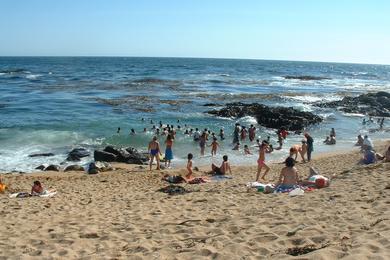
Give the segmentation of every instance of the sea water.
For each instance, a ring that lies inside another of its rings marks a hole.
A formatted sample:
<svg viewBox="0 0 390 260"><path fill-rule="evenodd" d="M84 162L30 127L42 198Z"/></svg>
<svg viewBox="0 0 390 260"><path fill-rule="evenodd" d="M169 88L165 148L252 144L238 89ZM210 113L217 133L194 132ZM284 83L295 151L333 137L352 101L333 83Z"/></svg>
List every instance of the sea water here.
<svg viewBox="0 0 390 260"><path fill-rule="evenodd" d="M187 154L193 152L195 164L202 165L220 161L223 154L229 154L232 164L256 164L256 149L252 148L253 156L244 156L242 151L231 151L233 126L237 122L248 127L252 123L258 128L257 135L259 139L271 138L271 143L277 146L275 130L258 126L254 117L245 117L240 119L215 117L204 112L222 107L226 103L239 101L248 103L255 102L273 106L286 106L315 113L323 117L324 121L307 129L314 138L314 153L326 152L352 148L357 135L369 133L373 139L390 137L388 131L370 131L379 127L376 123L365 125L360 124L364 115L343 113L335 109L314 107L313 103L340 100L346 95L356 95L370 91L390 91L390 66L378 65L252 60L165 58L97 57L0 57L0 172L18 171L29 172L42 163L62 163L72 148L83 147L91 151L109 145L124 147L131 146L146 152L148 143L154 134L152 127L161 121L165 124L181 126L182 131L178 131L173 149L174 155L173 166L178 167L184 164ZM200 157L200 149L190 136L183 135L184 129L207 128L216 133L223 128L227 139L220 142L221 149L215 158L210 156ZM290 146L301 142L303 135L289 135L283 149L268 156L270 161L279 161L286 157ZM337 133L337 146L328 146L321 144L333 126ZM299 76L306 75L324 78L317 80L286 79L285 76ZM27 157L30 153L55 153L54 157ZM158 136L164 150L165 136ZM137 135L130 135L130 128L135 129ZM84 158L82 163L86 163L94 158ZM390 126L390 122L385 120L385 129ZM246 141L242 145L254 145ZM203 106L210 103L216 106ZM118 126L122 130L117 133Z"/></svg>

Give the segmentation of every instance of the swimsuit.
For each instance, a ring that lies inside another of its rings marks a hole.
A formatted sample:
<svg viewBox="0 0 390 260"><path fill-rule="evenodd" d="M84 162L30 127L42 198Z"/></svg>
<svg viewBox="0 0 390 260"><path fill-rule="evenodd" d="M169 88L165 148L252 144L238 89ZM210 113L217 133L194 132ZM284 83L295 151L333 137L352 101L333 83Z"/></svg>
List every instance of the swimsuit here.
<svg viewBox="0 0 390 260"><path fill-rule="evenodd" d="M151 149L150 152L151 155L153 156L157 155L159 151L157 150L159 149Z"/></svg>
<svg viewBox="0 0 390 260"><path fill-rule="evenodd" d="M171 160L173 159L173 155L172 148L166 148L165 153L165 159L167 160Z"/></svg>
<svg viewBox="0 0 390 260"><path fill-rule="evenodd" d="M258 159L257 162L259 166L264 166L265 165L265 161L263 160Z"/></svg>

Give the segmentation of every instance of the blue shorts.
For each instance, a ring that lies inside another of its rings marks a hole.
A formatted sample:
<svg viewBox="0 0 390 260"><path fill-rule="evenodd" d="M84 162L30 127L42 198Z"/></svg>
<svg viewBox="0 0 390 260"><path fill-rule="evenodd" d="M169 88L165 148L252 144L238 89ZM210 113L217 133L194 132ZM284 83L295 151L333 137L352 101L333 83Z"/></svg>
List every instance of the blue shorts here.
<svg viewBox="0 0 390 260"><path fill-rule="evenodd" d="M173 158L173 153L171 148L166 148L165 153L165 160L172 160Z"/></svg>

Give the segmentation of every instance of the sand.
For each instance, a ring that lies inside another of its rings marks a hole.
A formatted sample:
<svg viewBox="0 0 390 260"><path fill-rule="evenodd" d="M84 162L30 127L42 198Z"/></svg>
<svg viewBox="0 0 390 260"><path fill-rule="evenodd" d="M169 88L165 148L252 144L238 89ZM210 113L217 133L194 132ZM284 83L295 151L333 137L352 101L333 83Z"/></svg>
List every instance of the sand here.
<svg viewBox="0 0 390 260"><path fill-rule="evenodd" d="M323 155L309 163L296 165L301 175L307 175L309 166L313 165L325 175L336 175L330 187L306 193L299 197L290 197L286 194L263 194L254 189L248 190L244 184L254 179L256 167L233 167L233 179L221 182L196 185L181 184L189 193L171 196L156 190L167 185L160 180L162 173L185 173L184 169L157 171L150 172L137 166L117 165L118 170L92 175L78 172L60 173L50 172L30 174L6 174L3 178L13 191L29 191L33 180L39 180L47 187L55 187L59 192L54 198L40 198L10 199L7 194L0 194L0 259L215 259L283 259L287 258L306 259L390 259L390 177L390 163L382 163L366 166L356 165L361 155L355 148L352 152ZM272 164L269 179L275 181L283 164ZM381 150L386 149L383 143Z"/></svg>

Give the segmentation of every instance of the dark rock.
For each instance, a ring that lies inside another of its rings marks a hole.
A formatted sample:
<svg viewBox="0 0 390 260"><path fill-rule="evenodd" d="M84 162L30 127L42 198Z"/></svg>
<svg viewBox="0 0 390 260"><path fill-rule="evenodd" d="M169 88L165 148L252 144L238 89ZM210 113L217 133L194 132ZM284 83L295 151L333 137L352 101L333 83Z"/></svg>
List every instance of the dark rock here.
<svg viewBox="0 0 390 260"><path fill-rule="evenodd" d="M82 166L78 165L71 165L67 166L64 170L65 172L70 171L84 171L84 168Z"/></svg>
<svg viewBox="0 0 390 260"><path fill-rule="evenodd" d="M28 156L30 157L45 157L54 156L54 154L52 153L38 153L36 154L32 154Z"/></svg>
<svg viewBox="0 0 390 260"><path fill-rule="evenodd" d="M149 160L148 155L147 153L139 153L135 148L129 147L130 148L126 148L126 150L130 155L127 160L126 162L132 164L143 164Z"/></svg>
<svg viewBox="0 0 390 260"><path fill-rule="evenodd" d="M346 96L342 100L324 103L318 103L314 105L325 108L336 108L344 112L349 113L358 113L370 116L390 117L390 93L384 92L382 92L363 94L356 97Z"/></svg>
<svg viewBox="0 0 390 260"><path fill-rule="evenodd" d="M104 150L102 151L107 152L113 154L117 156L120 154L120 153L119 149L117 149L112 146L106 146Z"/></svg>
<svg viewBox="0 0 390 260"><path fill-rule="evenodd" d="M103 172L110 171L114 170L114 169L111 164L110 164L106 162L101 162L97 161L99 162L95 162L95 164L97 168L100 171L98 172Z"/></svg>
<svg viewBox="0 0 390 260"><path fill-rule="evenodd" d="M214 103L207 103L202 106L211 106L209 107L218 106L222 106L220 104Z"/></svg>
<svg viewBox="0 0 390 260"><path fill-rule="evenodd" d="M82 158L85 157L90 156L90 152L84 148L76 148L69 152L67 159L69 161L78 161Z"/></svg>
<svg viewBox="0 0 390 260"><path fill-rule="evenodd" d="M48 166L43 164L41 165L40 165L34 169L41 170L43 170L41 171L46 170L44 169Z"/></svg>
<svg viewBox="0 0 390 260"><path fill-rule="evenodd" d="M56 165L50 165L43 170L48 171L58 171L56 172L60 171L60 166Z"/></svg>
<svg viewBox="0 0 390 260"><path fill-rule="evenodd" d="M94 162L93 162L89 164L88 169L88 174L95 174L99 173L99 169L98 168Z"/></svg>
<svg viewBox="0 0 390 260"><path fill-rule="evenodd" d="M223 117L231 117L238 118L246 116L254 116L259 124L268 128L272 128L279 129L283 127L287 130L294 131L298 131L302 130L309 125L318 123L322 121L322 118L309 112L303 112L290 107L269 107L265 105L256 103L250 104L246 104L238 102L228 104L223 108L219 110L208 111L209 114L211 114Z"/></svg>
<svg viewBox="0 0 390 260"><path fill-rule="evenodd" d="M113 162L117 161L117 156L115 154L108 152L104 151L96 150L94 152L94 157L95 161L100 161Z"/></svg>
<svg viewBox="0 0 390 260"><path fill-rule="evenodd" d="M288 75L283 77L286 79L296 79L305 81L312 80L322 80L331 79L327 77L312 76L308 75Z"/></svg>

